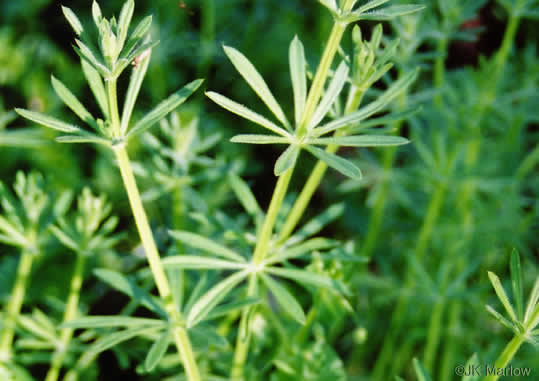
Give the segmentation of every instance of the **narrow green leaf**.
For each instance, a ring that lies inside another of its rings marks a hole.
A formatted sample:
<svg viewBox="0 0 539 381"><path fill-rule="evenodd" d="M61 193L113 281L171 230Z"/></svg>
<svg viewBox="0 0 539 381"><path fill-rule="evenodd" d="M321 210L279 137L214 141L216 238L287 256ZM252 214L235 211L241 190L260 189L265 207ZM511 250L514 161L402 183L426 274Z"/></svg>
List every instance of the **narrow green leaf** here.
<svg viewBox="0 0 539 381"><path fill-rule="evenodd" d="M338 10L336 0L318 0L321 4L325 6L328 10L335 12Z"/></svg>
<svg viewBox="0 0 539 381"><path fill-rule="evenodd" d="M149 333L156 330L156 327L138 327L136 328L132 328L106 335L97 340L85 353L86 358L94 358L100 353L113 347L123 342L131 339L138 336Z"/></svg>
<svg viewBox="0 0 539 381"><path fill-rule="evenodd" d="M151 58L151 49L147 56L141 60L132 71L128 88L125 99L122 113L121 124L121 132L123 136L127 131L129 123L135 103L137 98Z"/></svg>
<svg viewBox="0 0 539 381"><path fill-rule="evenodd" d="M206 317L204 320L211 320L219 318L228 315L231 311L241 310L245 308L253 306L261 303L261 298L256 298L250 297L252 298L246 298L238 301L234 301L214 308Z"/></svg>
<svg viewBox="0 0 539 381"><path fill-rule="evenodd" d="M320 160L324 161L327 165L335 169L340 172L344 175L356 179L360 179L362 176L360 169L351 162L336 155L328 152L316 147L307 145L305 148L316 157Z"/></svg>
<svg viewBox="0 0 539 381"><path fill-rule="evenodd" d="M282 248L276 253L268 258L264 263L268 265L281 262L302 256L303 255L314 251L323 250L329 249L339 245L339 241L318 237L306 241L302 243L295 246L290 247Z"/></svg>
<svg viewBox="0 0 539 381"><path fill-rule="evenodd" d="M112 75L114 77L118 77L125 69L128 65L132 64L136 65L138 60L142 61L146 56L152 49L154 47L159 44L159 40L155 41L152 41L138 45L132 52L125 57L120 58L116 66Z"/></svg>
<svg viewBox="0 0 539 381"><path fill-rule="evenodd" d="M413 358L413 364L418 380L419 381L431 381L431 378L426 370L423 366L418 360L417 358Z"/></svg>
<svg viewBox="0 0 539 381"><path fill-rule="evenodd" d="M101 24L102 14L101 10L98 3L94 0L92 4L92 14L94 21L95 25L99 28Z"/></svg>
<svg viewBox="0 0 539 381"><path fill-rule="evenodd" d="M142 40L149 31L152 23L152 16L150 15L141 20L130 35L126 45L125 46L121 55L122 59L128 56L132 53L135 48Z"/></svg>
<svg viewBox="0 0 539 381"><path fill-rule="evenodd" d="M120 327L157 328L166 326L167 322L156 319L142 318L119 316L92 316L90 317L85 317L62 323L58 328L105 328Z"/></svg>
<svg viewBox="0 0 539 381"><path fill-rule="evenodd" d="M395 146L407 144L411 141L400 136L382 135L360 135L358 136L348 136L336 137L318 138L308 139L307 144L313 144L326 145L333 144L341 146L366 147L387 146Z"/></svg>
<svg viewBox="0 0 539 381"><path fill-rule="evenodd" d="M290 144L289 138L271 135L247 134L241 134L234 136L229 140L234 143L259 144Z"/></svg>
<svg viewBox="0 0 539 381"><path fill-rule="evenodd" d="M382 110L399 95L406 90L417 77L418 71L416 70L412 70L400 78L395 82L380 96L376 100L361 108L358 111L337 119L323 126L314 129L317 136L321 136L338 129L352 125L357 123Z"/></svg>
<svg viewBox="0 0 539 381"><path fill-rule="evenodd" d="M334 280L326 276L320 275L309 271L303 270L292 269L272 267L268 267L266 271L277 276L287 278L299 283L329 289L341 293L344 291L344 287Z"/></svg>
<svg viewBox="0 0 539 381"><path fill-rule="evenodd" d="M145 367L148 372L151 372L161 360L165 354L167 349L169 345L169 341L170 331L166 329L158 339L152 346L149 351L145 359Z"/></svg>
<svg viewBox="0 0 539 381"><path fill-rule="evenodd" d="M94 274L103 281L113 288L125 294L135 301L152 311L163 317L167 316L161 301L136 285L134 281L128 278L122 274L111 270L103 269L94 269Z"/></svg>
<svg viewBox="0 0 539 381"><path fill-rule="evenodd" d="M486 304L486 308L489 313L504 326L512 331L515 331L515 325L498 312L490 306Z"/></svg>
<svg viewBox="0 0 539 381"><path fill-rule="evenodd" d="M288 290L270 277L264 274L260 274L263 281L275 297L277 301L282 308L286 312L295 320L301 324L304 325L306 321L306 317L302 308L298 301L294 298Z"/></svg>
<svg viewBox="0 0 539 381"><path fill-rule="evenodd" d="M247 81L250 86L283 125L288 127L290 125L277 101L276 100L262 77L248 59L240 52L232 47L224 46L223 48L226 54L242 77Z"/></svg>
<svg viewBox="0 0 539 381"><path fill-rule="evenodd" d="M178 91L170 96L165 100L160 103L134 126L127 135L129 137L135 136L147 130L184 102L195 91L199 88L203 81L202 79L198 79L188 84Z"/></svg>
<svg viewBox="0 0 539 381"><path fill-rule="evenodd" d="M314 217L302 226L290 239L286 241L286 246L290 246L302 241L308 237L310 237L318 233L325 227L332 222L341 217L344 212L344 203L338 203L331 206L318 215Z"/></svg>
<svg viewBox="0 0 539 381"><path fill-rule="evenodd" d="M521 267L519 254L517 250L513 249L511 256L510 264L510 268L514 301L515 299L517 318L518 316L519 321L522 321L524 312L523 299L524 299L522 283Z"/></svg>
<svg viewBox="0 0 539 381"><path fill-rule="evenodd" d="M491 272L488 272L488 276L495 291L499 299L503 305L506 311L514 322L518 321L512 306L505 292L498 276Z"/></svg>
<svg viewBox="0 0 539 381"><path fill-rule="evenodd" d="M225 97L217 93L213 92L206 92L206 94L209 98L220 106L231 112L255 123L274 132L279 135L286 137L289 137L290 135L287 131L280 127L279 127L259 114L252 111L244 106Z"/></svg>
<svg viewBox="0 0 539 381"><path fill-rule="evenodd" d="M124 4L120 13L118 24L118 38L117 36L118 49L121 50L124 45L126 39L129 26L133 15L134 9L134 0L127 0Z"/></svg>
<svg viewBox="0 0 539 381"><path fill-rule="evenodd" d="M290 145L279 157L275 164L274 168L274 172L275 176L279 176L294 166L298 158L300 151L300 147L296 145Z"/></svg>
<svg viewBox="0 0 539 381"><path fill-rule="evenodd" d="M57 142L64 143L88 143L101 144L106 146L110 146L111 142L109 140L101 138L97 136L87 135L69 135L65 136L60 136L55 139Z"/></svg>
<svg viewBox="0 0 539 381"><path fill-rule="evenodd" d="M221 245L202 236L197 234L184 231L173 230L169 230L169 233L172 238L176 239L189 246L201 249L205 251L228 259L234 262L241 263L246 263L246 260L239 254Z"/></svg>
<svg viewBox="0 0 539 381"><path fill-rule="evenodd" d="M248 213L253 216L257 216L262 214L262 210L259 205L254 195L245 181L235 174L231 172L228 176L229 182L237 198Z"/></svg>
<svg viewBox="0 0 539 381"><path fill-rule="evenodd" d="M7 219L0 215L0 231L2 231L8 236L10 240L12 240L22 247L25 247L28 243L27 238L16 229Z"/></svg>
<svg viewBox="0 0 539 381"><path fill-rule="evenodd" d="M342 90L348 78L349 69L345 61L342 61L335 73L329 86L309 122L308 127L309 130L317 126L327 114Z"/></svg>
<svg viewBox="0 0 539 381"><path fill-rule="evenodd" d="M60 81L53 76L51 76L51 82L54 89L56 93L69 108L83 121L92 127L97 130L97 125L95 119L66 86Z"/></svg>
<svg viewBox="0 0 539 381"><path fill-rule="evenodd" d="M85 59L81 58L81 63L83 71L92 92L105 118L108 118L109 113L108 100L102 80L100 75L98 71Z"/></svg>
<svg viewBox="0 0 539 381"><path fill-rule="evenodd" d="M465 369L469 369L474 368L480 365L479 359L476 353L474 353L467 362L465 368ZM461 381L479 381L480 379L480 372L468 372L469 374L463 376Z"/></svg>
<svg viewBox="0 0 539 381"><path fill-rule="evenodd" d="M245 268L246 264L240 264L236 262L227 261L215 258L187 255L180 255L178 256L173 256L167 257L162 260L162 265L166 268L203 269L238 269Z"/></svg>
<svg viewBox="0 0 539 381"><path fill-rule="evenodd" d="M42 339L53 342L57 340L56 334L54 328L52 331L39 324L33 319L29 317L21 314L18 318L18 323L25 329L30 332L34 335Z"/></svg>
<svg viewBox="0 0 539 381"><path fill-rule="evenodd" d="M36 123L56 130L68 133L78 132L82 130L79 127L63 122L57 119L41 113L18 108L14 109L19 115Z"/></svg>
<svg viewBox="0 0 539 381"><path fill-rule="evenodd" d="M94 67L103 77L108 78L111 73L110 71L100 59L98 59L90 47L86 45L81 41L75 38L75 42L79 48L75 47L75 50L80 57L87 60L91 64L94 66Z"/></svg>
<svg viewBox="0 0 539 381"><path fill-rule="evenodd" d="M359 126L351 128L348 132L350 134L354 134L362 130L369 128L386 125L392 124L392 123L407 119L412 116L416 114L422 110L422 106L414 106L406 109L400 112L390 113L386 115L379 117L370 118L360 123Z"/></svg>
<svg viewBox="0 0 539 381"><path fill-rule="evenodd" d="M45 145L51 142L43 136L41 128L26 127L28 128L19 128L7 131L5 130L0 130L0 147L32 147Z"/></svg>
<svg viewBox="0 0 539 381"><path fill-rule="evenodd" d="M307 91L306 68L307 64L305 58L304 47L302 43L296 35L290 44L289 53L289 62L292 86L294 95L295 120L297 126L301 122L306 102Z"/></svg>
<svg viewBox="0 0 539 381"><path fill-rule="evenodd" d="M65 6L61 6L63 14L77 35L80 35L83 31L84 29L80 21L76 15L70 8Z"/></svg>
<svg viewBox="0 0 539 381"><path fill-rule="evenodd" d="M357 13L363 13L369 10L377 7L386 3L391 0L371 0L362 6L358 8Z"/></svg>
<svg viewBox="0 0 539 381"><path fill-rule="evenodd" d="M59 228L57 226L51 225L49 228L60 242L67 247L71 249L77 253L79 249L79 245L70 237L63 231Z"/></svg>
<svg viewBox="0 0 539 381"><path fill-rule="evenodd" d="M228 293L244 279L249 273L246 269L245 271L238 272L228 277L216 285L201 297L191 308L187 317L187 327L190 328L194 326L205 318L214 307L226 297Z"/></svg>
<svg viewBox="0 0 539 381"><path fill-rule="evenodd" d="M351 13L350 17L344 17L345 21L349 22L353 22L361 20L373 20L380 21L391 20L398 17L422 11L425 7L424 5L416 4L408 4L406 5L395 5L386 7L382 9L364 13L354 12Z"/></svg>
<svg viewBox="0 0 539 381"><path fill-rule="evenodd" d="M533 314L534 309L535 309L538 304L539 300L539 277L537 277L533 288L529 298L524 317L524 323L529 324L529 322Z"/></svg>

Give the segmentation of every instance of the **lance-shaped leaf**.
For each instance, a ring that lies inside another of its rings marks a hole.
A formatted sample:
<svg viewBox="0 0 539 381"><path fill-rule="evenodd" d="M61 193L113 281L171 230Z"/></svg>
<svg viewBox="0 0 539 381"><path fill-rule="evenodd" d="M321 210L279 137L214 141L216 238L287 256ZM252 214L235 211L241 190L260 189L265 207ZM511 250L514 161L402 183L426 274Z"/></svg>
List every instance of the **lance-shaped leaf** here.
<svg viewBox="0 0 539 381"><path fill-rule="evenodd" d="M72 135L60 136L55 139L57 142L64 143L86 143L101 144L106 146L110 146L112 144L109 140L101 138L95 135L86 134L82 135Z"/></svg>
<svg viewBox="0 0 539 381"><path fill-rule="evenodd" d="M240 52L232 47L224 46L223 49L237 70L266 105L283 125L289 127L290 125L284 113L262 77L248 59Z"/></svg>
<svg viewBox="0 0 539 381"><path fill-rule="evenodd" d="M300 304L288 290L270 277L270 276L264 274L260 274L263 281L267 287L272 293L276 299L278 303L283 309L287 313L295 320L301 324L305 324L306 318L303 310Z"/></svg>
<svg viewBox="0 0 539 381"><path fill-rule="evenodd" d="M510 321L501 314L495 310L495 309L488 305L486 305L486 310L499 322L507 328L512 331L516 331L515 325L514 323Z"/></svg>
<svg viewBox="0 0 539 381"><path fill-rule="evenodd" d="M145 359L145 363L144 364L147 371L152 371L155 367L161 360L165 354L169 344L170 331L166 329L152 346Z"/></svg>
<svg viewBox="0 0 539 381"><path fill-rule="evenodd" d="M108 104L108 100L102 80L100 75L98 71L85 59L81 58L81 63L83 71L92 92L105 118L108 118L109 109Z"/></svg>
<svg viewBox="0 0 539 381"><path fill-rule="evenodd" d="M15 228L7 219L0 215L0 230L6 234L6 241L18 246L23 247L27 246L29 243L26 237Z"/></svg>
<svg viewBox="0 0 539 381"><path fill-rule="evenodd" d="M242 134L234 136L229 140L234 143L257 144L290 144L289 138L270 135L248 134Z"/></svg>
<svg viewBox="0 0 539 381"><path fill-rule="evenodd" d="M308 139L307 143L311 144L324 145L334 144L340 146L364 147L387 146L394 146L407 144L411 141L402 137L386 135L360 135L358 136L348 136L336 137L318 138Z"/></svg>
<svg viewBox="0 0 539 381"><path fill-rule="evenodd" d="M132 71L130 80L124 103L122 114L121 123L121 127L120 129L123 136L127 131L129 123L135 103L137 98L151 58L151 48L145 57L137 65Z"/></svg>
<svg viewBox="0 0 539 381"><path fill-rule="evenodd" d="M308 127L310 129L316 127L325 116L328 112L342 90L348 78L349 69L345 61L342 61L337 69L329 86L323 97L310 120Z"/></svg>
<svg viewBox="0 0 539 381"><path fill-rule="evenodd" d="M75 42L79 48L74 47L75 51L81 58L86 60L93 65L96 70L105 78L109 77L111 73L110 71L101 60L96 57L96 55L91 48L79 40L75 38Z"/></svg>
<svg viewBox="0 0 539 381"><path fill-rule="evenodd" d="M304 48L302 43L296 35L290 44L289 53L289 60L291 79L294 96L295 121L297 125L301 122L306 102L307 91L306 68L307 63L305 57Z"/></svg>
<svg viewBox="0 0 539 381"><path fill-rule="evenodd" d="M498 276L491 272L488 272L488 276L495 291L498 297L505 309L508 314L513 321L513 322L517 322L518 320L515 313L513 308L505 292Z"/></svg>
<svg viewBox="0 0 539 381"><path fill-rule="evenodd" d="M223 246L200 235L184 231L179 231L169 230L169 233L172 238L176 239L189 246L201 249L209 253L226 258L234 262L238 263L246 263L246 260L239 254Z"/></svg>
<svg viewBox="0 0 539 381"><path fill-rule="evenodd" d="M365 129L380 126L392 124L392 123L407 119L416 114L422 110L422 106L414 106L404 110L400 112L394 112L383 116L370 118L367 120L361 122L359 126L350 128L348 131L351 134L355 134L355 133Z"/></svg>
<svg viewBox="0 0 539 381"><path fill-rule="evenodd" d="M332 248L338 245L339 241L318 237L306 241L302 243L295 246L283 248L278 252L267 259L264 263L268 265L281 262L299 257L311 252L320 250L324 250Z"/></svg>
<svg viewBox="0 0 539 381"><path fill-rule="evenodd" d="M134 9L134 0L129 0L124 3L118 21L118 36L117 41L118 45L117 49L121 50L124 44L126 39L129 26L133 15Z"/></svg>
<svg viewBox="0 0 539 381"><path fill-rule="evenodd" d="M399 79L376 100L363 107L357 111L341 118L339 118L323 126L314 129L314 133L318 136L324 135L335 130L355 124L382 110L392 101L404 91L416 79L418 71L414 70L409 72Z"/></svg>
<svg viewBox="0 0 539 381"><path fill-rule="evenodd" d="M144 58L150 52L152 48L159 44L159 40L155 41L151 41L140 45L135 48L130 54L125 57L120 58L117 63L111 76L117 78L124 70L129 64L134 63L136 64L137 59Z"/></svg>
<svg viewBox="0 0 539 381"><path fill-rule="evenodd" d="M141 20L130 35L128 40L121 54L121 58L125 58L129 56L133 51L138 44L139 44L149 31L152 23L152 16L150 15Z"/></svg>
<svg viewBox="0 0 539 381"><path fill-rule="evenodd" d="M260 303L263 301L259 298L250 297L252 298L247 298L237 301L230 302L214 308L206 317L204 320L211 320L222 317L228 315L231 311L241 310L247 307L250 307Z"/></svg>
<svg viewBox="0 0 539 381"><path fill-rule="evenodd" d="M68 133L79 132L82 130L78 127L64 122L57 119L41 113L23 109L17 108L15 110L19 115L36 123L56 130Z"/></svg>
<svg viewBox="0 0 539 381"><path fill-rule="evenodd" d="M209 98L220 106L231 112L251 121L257 124L274 132L279 135L287 137L290 136L288 132L282 128L277 126L272 122L257 113L252 111L244 106L238 103L233 101L226 97L214 92L206 92L206 94Z"/></svg>
<svg viewBox="0 0 539 381"><path fill-rule="evenodd" d="M535 311L539 310L539 277L537 277L533 288L529 298L524 317L524 321L527 325L530 322Z"/></svg>
<svg viewBox="0 0 539 381"><path fill-rule="evenodd" d="M369 1L365 4L358 8L356 12L359 13L363 13L386 3L390 1L391 0L371 0L373 1Z"/></svg>
<svg viewBox="0 0 539 381"><path fill-rule="evenodd" d="M312 146L304 146L307 150L320 160L324 161L327 165L333 168L338 171L344 175L354 179L361 178L362 174L359 168L349 161L338 156L316 147Z"/></svg>
<svg viewBox="0 0 539 381"><path fill-rule="evenodd" d="M119 316L92 316L90 317L85 317L62 323L58 328L101 328L124 327L130 327L157 328L166 326L167 322L156 319L142 318Z"/></svg>
<svg viewBox="0 0 539 381"><path fill-rule="evenodd" d="M246 268L246 264L240 264L236 262L227 261L209 257L205 257L189 255L183 255L179 256L172 256L164 258L162 261L163 266L167 268L200 269L219 269L226 270Z"/></svg>
<svg viewBox="0 0 539 381"><path fill-rule="evenodd" d="M213 308L227 296L229 292L243 280L249 273L246 269L245 271L238 272L221 281L200 298L191 308L187 317L187 327L190 328L194 326L206 317Z"/></svg>
<svg viewBox="0 0 539 381"><path fill-rule="evenodd" d="M250 188L245 181L235 174L231 172L228 176L229 182L237 198L245 209L249 214L254 216L261 215L263 212Z"/></svg>
<svg viewBox="0 0 539 381"><path fill-rule="evenodd" d="M149 328L147 327L138 327L136 328L130 328L123 331L117 332L104 336L99 339L85 352L85 356L89 358L94 358L100 353L113 347L121 343L131 339L138 336L147 334L151 333L157 329L154 327Z"/></svg>
<svg viewBox="0 0 539 381"><path fill-rule="evenodd" d="M104 269L95 269L94 274L103 281L115 289L125 294L135 301L152 311L163 317L168 316L164 309L160 300L154 297L150 294L137 286L134 281L115 271Z"/></svg>
<svg viewBox="0 0 539 381"><path fill-rule="evenodd" d="M277 276L287 278L299 283L329 289L341 293L345 291L343 286L336 281L326 276L317 274L309 271L293 269L272 267L268 267L265 271Z"/></svg>
<svg viewBox="0 0 539 381"><path fill-rule="evenodd" d="M360 11L353 12L349 15L343 18L343 21L349 22L355 22L361 20L376 20L378 21L391 20L398 17L410 14L415 13L424 9L425 7L424 5L416 4L409 4L405 5L395 5L386 7L381 9L363 13L359 12Z"/></svg>
<svg viewBox="0 0 539 381"><path fill-rule="evenodd" d="M294 166L298 158L300 151L300 147L292 144L281 154L275 164L274 168L274 172L275 176L279 176Z"/></svg>
<svg viewBox="0 0 539 381"><path fill-rule="evenodd" d="M305 239L314 235L321 231L326 226L340 217L341 217L344 211L344 203L339 203L331 206L318 215L314 217L305 224L291 237L286 241L285 245L288 247L297 243L301 242Z"/></svg>
<svg viewBox="0 0 539 381"><path fill-rule="evenodd" d="M160 103L134 126L127 135L129 137L135 136L145 131L151 127L156 123L163 118L180 105L195 91L199 88L203 81L202 79L198 79L188 84L176 92Z"/></svg>
<svg viewBox="0 0 539 381"><path fill-rule="evenodd" d="M97 130L97 126L96 122L94 118L90 113L80 102L72 92L60 81L53 76L51 76L51 82L54 89L56 93L69 108L83 121Z"/></svg>
<svg viewBox="0 0 539 381"><path fill-rule="evenodd" d="M69 7L61 6L63 14L77 35L80 35L83 31L84 29L80 21L76 15Z"/></svg>

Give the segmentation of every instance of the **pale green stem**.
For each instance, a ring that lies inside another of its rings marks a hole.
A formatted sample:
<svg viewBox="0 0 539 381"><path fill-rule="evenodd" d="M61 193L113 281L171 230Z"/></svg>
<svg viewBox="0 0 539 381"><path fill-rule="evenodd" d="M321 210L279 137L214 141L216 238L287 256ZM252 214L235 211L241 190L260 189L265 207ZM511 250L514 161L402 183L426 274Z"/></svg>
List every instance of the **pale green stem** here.
<svg viewBox="0 0 539 381"><path fill-rule="evenodd" d="M142 244L160 296L163 301L172 329L172 333L186 373L188 381L201 381L200 374L190 340L185 326L185 322L181 313L172 296L168 279L164 270L143 205L127 153L123 142L119 142L112 147L115 154L132 211ZM113 134L116 138L120 138L120 121L118 111L115 80L108 80L107 85Z"/></svg>
<svg viewBox="0 0 539 381"><path fill-rule="evenodd" d="M129 200L136 224L145 252L146 257L150 266L159 293L164 303L172 329L173 336L184 366L187 377L189 381L199 381L201 380L193 349L186 330L184 320L178 308L174 302L169 285L153 236L140 196L131 167L127 153L123 145L116 145L114 150L124 184Z"/></svg>
<svg viewBox="0 0 539 381"><path fill-rule="evenodd" d="M259 235L253 256L253 263L257 265L261 263L268 251L270 241L277 216L285 196L291 178L294 170L294 166L280 176L277 182L264 223ZM250 338L250 334L247 328L247 321L249 313L249 307L242 311L239 330L237 338L233 365L231 373L231 380L238 381L243 380L244 374L244 367L248 352ZM256 274L251 274L248 289L248 296L254 296L256 293Z"/></svg>
<svg viewBox="0 0 539 381"><path fill-rule="evenodd" d="M84 254L77 254L74 272L71 280L70 289L63 318L63 322L67 322L76 318L78 314L78 307L80 296L80 292L83 281L84 269L86 258ZM45 381L55 381L58 379L61 368L67 354L70 342L72 338L74 330L73 328L63 328L60 333L60 339L57 345L56 350L52 358L51 364L48 372Z"/></svg>
<svg viewBox="0 0 539 381"><path fill-rule="evenodd" d="M14 287L8 302L2 332L0 339L0 363L9 363L12 355L12 345L16 326L23 302L27 286L33 260L35 254L28 251L23 251L18 266Z"/></svg>
<svg viewBox="0 0 539 381"><path fill-rule="evenodd" d="M494 368L497 369L505 368L509 363L525 340L522 335L515 335L511 341L507 345L494 364ZM483 378L483 381L496 381L500 376L494 372L493 373Z"/></svg>

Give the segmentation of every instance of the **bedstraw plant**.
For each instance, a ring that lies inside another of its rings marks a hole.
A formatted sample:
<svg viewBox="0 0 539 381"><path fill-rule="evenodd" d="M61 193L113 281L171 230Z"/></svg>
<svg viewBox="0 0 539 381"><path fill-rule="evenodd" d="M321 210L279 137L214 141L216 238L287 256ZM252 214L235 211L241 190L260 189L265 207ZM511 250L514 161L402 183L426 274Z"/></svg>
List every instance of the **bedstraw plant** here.
<svg viewBox="0 0 539 381"><path fill-rule="evenodd" d="M313 17L323 44L319 60L306 28L280 24L279 38L288 45L256 56L252 36L258 33L271 2L257 2L248 11L214 0L179 2L177 20L200 27L200 33L182 32L178 38L168 5L152 4L155 13L135 23L135 0L125 0L117 17L105 17L98 2L91 3L92 26L65 5L60 9L75 35L73 47L92 100L84 99L79 84L60 69L50 77L50 88L79 121L49 115L50 102L42 91L28 107L0 113L0 146L39 150L48 159L32 159L45 168L54 166L52 136L66 148L93 143L95 160L80 159L90 151L65 149L66 161L82 164L77 182L67 186L52 169L45 176L17 171L13 194L0 182L0 251L14 246L21 254L0 260L0 296L7 299L0 313L0 380L68 381L125 378L173 381L285 381L454 379L456 365L507 367L526 341L537 347L539 315L539 283L534 265L531 232L537 223L536 180L529 180L538 160L535 131L527 126L539 120L532 102L539 86L539 72L533 43L512 53L522 20L537 17L537 0L499 1L498 14L508 16L502 42L491 58L479 58L477 66L450 70L446 60L458 44L476 44L483 30L471 21L486 9L486 1L441 0L411 4L404 0L318 0L322 14L302 13ZM520 249L526 264L514 248L510 258L511 300L506 293L498 264L510 245ZM180 79L187 84L144 113L149 100ZM252 144L262 149L255 156L277 151L275 161L257 163L249 157ZM507 344L489 319L488 313L514 334ZM488 278L507 316L489 305ZM49 129L12 127L16 115ZM188 72L208 75L205 92L197 93L204 80L184 81ZM242 42L233 33L251 11ZM296 6L284 1L279 10L291 20ZM175 65L177 55L194 62L193 70ZM495 381L496 373L461 379ZM535 282L526 305L523 294L529 281ZM277 63L283 68L276 77L268 68ZM163 29L163 45L151 37ZM221 36L221 19L232 26ZM267 206L259 187L269 190ZM160 64L151 69L152 56Z"/></svg>

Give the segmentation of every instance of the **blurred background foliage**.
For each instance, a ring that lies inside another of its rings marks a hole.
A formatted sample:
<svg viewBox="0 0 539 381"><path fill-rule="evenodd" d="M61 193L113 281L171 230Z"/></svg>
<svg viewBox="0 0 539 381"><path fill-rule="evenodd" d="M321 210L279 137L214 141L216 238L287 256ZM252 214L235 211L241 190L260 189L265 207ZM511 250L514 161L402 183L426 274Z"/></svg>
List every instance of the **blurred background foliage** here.
<svg viewBox="0 0 539 381"><path fill-rule="evenodd" d="M307 217L318 214L333 203L345 201L345 215L325 230L323 234L355 241L355 254L371 257L369 264L335 262L323 270L346 279L355 295L349 301L354 311L333 304L328 295L317 295L318 315L312 332L282 353L273 353L277 331L291 335L296 326L275 327L262 311L260 340L255 340L253 370L262 369L262 379L290 380L289 367L300 373L326 362L333 364L311 380L389 380L395 373L412 379L411 357L420 357L437 380L454 380L452 369L476 351L484 362L492 361L510 338L484 310L485 303L495 303L485 271L507 274L509 253L516 246L523 257L524 286L530 287L537 274L539 255L537 144L538 140L539 62L537 56L539 29L535 16L521 19L502 66L497 59L509 21L510 1L438 1L425 1L426 11L384 24L384 35L402 39L394 69L381 80L387 83L410 68L421 66L420 79L395 106L422 104L422 111L395 127L413 143L395 150L344 150L344 155L360 164L365 176L361 181L346 180L332 171L325 179L307 212ZM69 85L84 103L98 109L80 72L79 61L71 46L74 37L56 1L33 1L4 1L0 3L0 180L12 185L17 171L34 169L45 175L49 189L72 189L76 195L86 186L106 195L130 236L113 251L93 259L94 265L128 272L141 264L141 258L128 255L138 241L118 173L110 153L88 145L55 144L52 131L36 129L10 111L15 107L26 107L69 120L75 119L55 95L50 84L51 73ZM227 61L221 47L223 43L241 50L263 75L288 115L292 115L287 55L289 41L297 34L302 40L313 72L333 22L325 9L313 0L225 0L145 1L136 1L135 22L148 14L153 14L152 36L161 41L154 52L137 107L144 111L194 77L206 77L206 87L237 99L250 100L248 106L261 111L262 106ZM171 226L234 241L237 231L247 226L224 174L233 172L243 175L262 205L267 205L274 182L273 164L279 152L272 148L243 146L227 142L232 135L253 129L247 122L217 108L198 92L171 122L197 129L191 148L216 134L222 137L199 154L185 158L189 165L157 161L160 144L172 144L172 149L183 149L159 130L134 147L134 159L140 164L139 181L148 198L147 209L162 247L168 247L166 228ZM49 251L56 254L40 258L25 305L26 312L37 306L60 318L73 259L51 239ZM82 309L93 314L117 314L126 297L105 287L88 270ZM17 260L13 249L0 245L0 302L8 296ZM119 370L99 379L135 378L125 357L119 351L101 356L100 367ZM524 346L513 364L539 370L537 348ZM314 161L304 154L290 189L297 190L309 174ZM91 20L90 1L64 1L84 21ZM37 378L43 371L39 358L28 354L26 362ZM101 3L105 15L117 13L124 1L116 0ZM363 34L368 37L375 23L360 22ZM344 52L353 50L349 34L342 43ZM229 360L225 354L209 351L208 358ZM120 92L126 91L127 81L120 82ZM175 194L176 185L186 191Z"/></svg>

